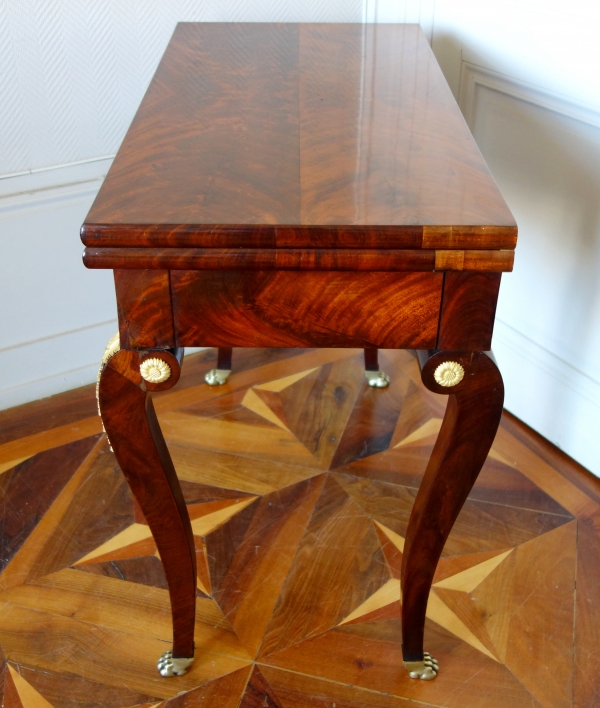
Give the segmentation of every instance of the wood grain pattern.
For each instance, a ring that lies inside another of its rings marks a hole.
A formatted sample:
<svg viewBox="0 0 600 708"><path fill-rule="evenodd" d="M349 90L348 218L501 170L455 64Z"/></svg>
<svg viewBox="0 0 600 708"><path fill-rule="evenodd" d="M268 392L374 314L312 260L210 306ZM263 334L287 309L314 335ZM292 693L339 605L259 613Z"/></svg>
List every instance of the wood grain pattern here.
<svg viewBox="0 0 600 708"><path fill-rule="evenodd" d="M185 693L167 701L161 708L238 708L241 697L247 686L249 677L253 670L252 664L220 678L214 680L197 689Z"/></svg>
<svg viewBox="0 0 600 708"><path fill-rule="evenodd" d="M183 497L171 459L159 427L150 396L138 386L142 380L139 370L140 358L136 351L121 350L110 359L102 371L99 386L99 405L103 422L120 466L149 524L160 554L169 587L173 619L173 652L175 657L192 657L194 653L193 630L195 611L196 577L196 556L191 526Z"/></svg>
<svg viewBox="0 0 600 708"><path fill-rule="evenodd" d="M76 675L69 677L64 674L47 671L41 672L23 665L18 665L17 669L22 678L43 696L53 708L95 708L99 706L135 706L139 708L150 708L160 702L159 698L135 691L123 686L111 686ZM13 708L13 704L7 701L4 705L8 708ZM31 707L26 704L24 708L35 708L35 704Z"/></svg>
<svg viewBox="0 0 600 708"><path fill-rule="evenodd" d="M237 349L231 381L224 387L207 387L202 376L216 362L216 351L189 356L177 389L154 394L159 419L174 415L200 422L184 443L166 437L195 529L194 546L205 565L204 591L196 593L196 662L188 676L166 681L156 673L155 658L169 646L172 631L168 590L157 586L155 544L140 545L127 529L143 530L145 517L136 518L132 496L105 441L58 446L24 464L40 470L47 464L76 470L49 506L38 507L42 516L0 576L0 641L10 666L54 708L120 708L137 705L165 708L229 708L271 701L285 708L403 708L408 706L513 708L595 705L598 692L597 670L599 485L564 456L530 438L506 416L488 460L447 541L433 581L435 598L425 624L426 647L440 662L441 672L433 683L411 681L402 669L399 575L410 512L429 457L445 399L423 387L416 360L406 351L379 351L380 364L392 378L390 388L376 391L365 386L363 353L360 349L287 352ZM24 477L10 512L29 519L27 505L36 503L36 483L28 489ZM302 465L295 464L277 448L278 434L292 435L297 448L305 451ZM272 413L260 416L242 404L249 390L257 394ZM39 406L33 406L33 429L18 410L15 430L39 433ZM46 407L50 429L70 407L56 399L57 415ZM332 468L335 450L348 435L344 465ZM8 672L5 700L21 701ZM195 430L208 430L208 420L220 447ZM291 434L275 423L282 415ZM83 421L88 408L77 398ZM363 435L368 454L357 444ZM378 397L367 406L364 395Z"/></svg>
<svg viewBox="0 0 600 708"><path fill-rule="evenodd" d="M39 521L46 513L60 492L87 456L97 441L97 437L91 437L49 450L31 458L0 477L0 493L4 502L0 515L0 570L6 566L32 532ZM35 498L31 499L31 489L35 489Z"/></svg>
<svg viewBox="0 0 600 708"><path fill-rule="evenodd" d="M238 226L211 224L210 229L203 230L194 225L178 224L86 224L81 229L82 242L88 247L99 248L126 247L201 249L230 248L248 248L363 249L374 247L381 249L472 249L481 250L504 249L511 250L516 247L516 226L494 226L491 230L494 234L492 247L489 227L465 227L400 225L396 226L374 225L307 226L295 225L254 225L250 231L243 224Z"/></svg>
<svg viewBox="0 0 600 708"><path fill-rule="evenodd" d="M437 383L433 375L437 367L447 360L456 361L463 366L464 379L451 388L443 423L414 504L406 534L401 577L403 614L402 619L404 661L419 661L423 659L423 633L428 600L436 566L448 536L489 452L500 422L504 397L504 389L501 376L494 361L484 353L461 355L454 352L435 353L424 363L422 371L423 382L431 391L445 394L448 390Z"/></svg>
<svg viewBox="0 0 600 708"><path fill-rule="evenodd" d="M103 248L87 247L82 261L87 268L195 270L301 270L334 271L379 271L383 272L464 270L477 271L507 272L513 269L514 251L491 250L481 251L471 251L392 250L374 249L364 250L315 248L311 249L235 249L215 248L211 249L151 248Z"/></svg>
<svg viewBox="0 0 600 708"><path fill-rule="evenodd" d="M366 514L345 495L338 483L329 477L324 487L296 557L295 567L283 589L280 599L265 634L259 656L265 657L333 627L347 616L352 607L362 604L366 597L383 585L389 577L375 533ZM355 564L355 555L361 558L361 563ZM331 542L335 536L337 543Z"/></svg>
<svg viewBox="0 0 600 708"><path fill-rule="evenodd" d="M238 545L232 562L215 598L245 646L255 655L260 645L263 633L271 618L298 547L305 530L324 481L321 476L265 496L258 507L243 539ZM265 573L263 569L272 567L271 572Z"/></svg>
<svg viewBox="0 0 600 708"><path fill-rule="evenodd" d="M277 247L286 245L316 247L365 244L370 248L392 247L459 248L514 249L516 227L455 102L422 31L415 25L186 24L180 23L176 31L82 230L87 245L166 246Z"/></svg>
<svg viewBox="0 0 600 708"><path fill-rule="evenodd" d="M445 274L437 348L441 350L482 351L490 350L501 275L490 273L450 272Z"/></svg>
<svg viewBox="0 0 600 708"><path fill-rule="evenodd" d="M275 272L237 273L233 271L174 271L171 275L172 281L176 334L178 346L264 346L371 347L426 348L435 341L443 275L431 273L379 273Z"/></svg>
<svg viewBox="0 0 600 708"><path fill-rule="evenodd" d="M255 666L238 708L284 708L283 704L280 702L274 692L265 679L258 667Z"/></svg>
<svg viewBox="0 0 600 708"><path fill-rule="evenodd" d="M168 270L143 270L129 271L116 269L114 273L119 323L120 342L121 348L169 348L175 346L169 276Z"/></svg>
<svg viewBox="0 0 600 708"><path fill-rule="evenodd" d="M575 647L573 669L573 705L582 708L600 702L600 661L597 650L600 639L600 626L597 615L600 599L600 584L599 580L600 570L600 516L596 514L595 517L585 519L578 526L577 584L576 588L575 635Z"/></svg>
<svg viewBox="0 0 600 708"><path fill-rule="evenodd" d="M38 433L46 433L55 428L73 423L79 423L83 419L95 416L97 412L97 408L95 400L95 385L89 385L60 394L0 411L0 451L4 444ZM30 454L35 454L40 449L35 449Z"/></svg>

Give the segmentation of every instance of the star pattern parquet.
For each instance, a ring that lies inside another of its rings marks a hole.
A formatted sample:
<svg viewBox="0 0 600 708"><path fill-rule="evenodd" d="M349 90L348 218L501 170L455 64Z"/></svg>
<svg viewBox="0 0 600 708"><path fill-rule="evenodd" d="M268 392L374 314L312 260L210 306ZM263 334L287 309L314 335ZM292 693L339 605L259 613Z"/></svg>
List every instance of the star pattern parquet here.
<svg viewBox="0 0 600 708"><path fill-rule="evenodd" d="M413 682L402 668L400 574L405 533L414 497L444 414L445 398L423 389L416 362L408 352L380 352L380 362L392 379L389 389L370 389L364 380L362 353L354 350L235 350L234 372L224 387L205 386L202 375L214 364L213 350L188 357L179 386L155 397L156 408L181 482L192 522L198 562L196 660L188 675L171 679L160 678L154 664L172 639L168 595L157 549L93 414L92 390L35 404L0 415L0 488L0 645L3 651L0 690L4 708L254 708L345 708L414 706L544 708L600 705L600 488L563 459L554 461L506 418L478 481L451 534L437 571L427 611L426 648L439 660L441 671L435 682Z"/></svg>

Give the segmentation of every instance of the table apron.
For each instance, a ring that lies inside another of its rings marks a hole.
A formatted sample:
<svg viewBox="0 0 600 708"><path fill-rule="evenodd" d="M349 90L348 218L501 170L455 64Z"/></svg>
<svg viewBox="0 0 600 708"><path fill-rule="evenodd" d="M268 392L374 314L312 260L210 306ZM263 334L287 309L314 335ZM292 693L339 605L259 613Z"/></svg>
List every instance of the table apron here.
<svg viewBox="0 0 600 708"><path fill-rule="evenodd" d="M365 347L486 351L490 349L501 273L468 272L424 273L414 272L264 271L114 270L122 348L138 349L171 348L177 346L264 347Z"/></svg>
<svg viewBox="0 0 600 708"><path fill-rule="evenodd" d="M439 273L244 271L171 271L171 282L175 338L178 346L307 347L343 347L426 348L434 347L436 342L444 276Z"/></svg>

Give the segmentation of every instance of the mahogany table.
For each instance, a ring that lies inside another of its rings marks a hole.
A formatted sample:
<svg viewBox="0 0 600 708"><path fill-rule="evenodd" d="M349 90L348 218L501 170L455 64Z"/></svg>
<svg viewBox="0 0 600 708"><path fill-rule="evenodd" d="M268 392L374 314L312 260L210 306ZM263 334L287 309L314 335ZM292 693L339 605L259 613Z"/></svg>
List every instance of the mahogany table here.
<svg viewBox="0 0 600 708"><path fill-rule="evenodd" d="M433 392L449 394L446 414L411 515L403 557L402 584L403 658L412 678L434 679L439 666L423 649L425 611L434 572L447 537L489 451L500 420L504 383L489 352L501 273L512 269L517 227L465 123L424 36L418 25L300 24L183 24L179 24L81 231L87 268L114 268L120 335L107 349L99 378L99 408L110 443L157 543L169 587L173 619L173 649L158 660L162 675L183 674L192 661L196 586L195 551L190 523L177 478L148 394L177 384L184 346L405 348L418 351L423 383Z"/></svg>

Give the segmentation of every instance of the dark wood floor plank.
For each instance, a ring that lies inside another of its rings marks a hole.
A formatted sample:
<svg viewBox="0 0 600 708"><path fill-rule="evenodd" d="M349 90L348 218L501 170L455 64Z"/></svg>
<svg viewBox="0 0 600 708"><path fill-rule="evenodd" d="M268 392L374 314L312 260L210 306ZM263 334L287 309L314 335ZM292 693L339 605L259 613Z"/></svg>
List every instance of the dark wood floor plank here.
<svg viewBox="0 0 600 708"><path fill-rule="evenodd" d="M268 495L261 500L243 539L239 544L227 574L215 596L216 601L222 609L243 643L253 656L257 652L289 571L324 481L323 477L317 477Z"/></svg>
<svg viewBox="0 0 600 708"><path fill-rule="evenodd" d="M600 622L599 618L600 598L600 514L578 522L577 555L577 580L575 618L573 688L573 706L577 708L588 706L600 705L600 655L598 651L600 644Z"/></svg>
<svg viewBox="0 0 600 708"><path fill-rule="evenodd" d="M26 663L35 669L84 675L90 680L114 686L127 685L131 690L164 698L173 697L183 690L189 690L247 665L248 661L212 652L209 658L205 648L205 660L197 662L189 673L175 681L164 681L156 670L156 660L171 642L146 637L140 642L140 636L69 618L7 604L3 608L0 624L0 641L9 659L21 664Z"/></svg>
<svg viewBox="0 0 600 708"><path fill-rule="evenodd" d="M369 519L347 495L334 479L329 478L324 486L297 554L295 561L268 628L259 655L264 657L335 625L390 578L377 537Z"/></svg>
<svg viewBox="0 0 600 708"><path fill-rule="evenodd" d="M97 442L99 436L94 436L40 453L0 476L1 493L3 504L0 513L0 572L5 567L27 538L69 480Z"/></svg>
<svg viewBox="0 0 600 708"><path fill-rule="evenodd" d="M96 681L92 681L78 675L52 672L47 670L40 671L25 665L16 665L16 669L23 678L51 704L53 708L121 708L126 705L155 704L161 700L157 697L134 691L125 686L110 686Z"/></svg>
<svg viewBox="0 0 600 708"><path fill-rule="evenodd" d="M345 631L333 630L309 639L263 659L264 664L377 692L421 701L430 705L460 708L471 705L477 705L483 708L503 708L508 705L521 708L540 705L504 666L463 644L459 650L444 654L430 642L428 647L440 663L440 672L437 679L431 682L414 682L402 669L402 657L400 645L397 641L383 641L379 638L373 639L350 632L367 625L353 625Z"/></svg>
<svg viewBox="0 0 600 708"><path fill-rule="evenodd" d="M408 700L361 689L354 686L350 687L336 682L316 678L312 676L261 665L261 671L279 698L283 708L411 708L425 708L426 704L412 700Z"/></svg>
<svg viewBox="0 0 600 708"><path fill-rule="evenodd" d="M284 708L282 704L263 676L257 665L253 670L238 708Z"/></svg>
<svg viewBox="0 0 600 708"><path fill-rule="evenodd" d="M361 364L356 361L362 355L358 355L333 362L316 370L313 374L303 378L280 392L283 412L291 430L313 455L323 469L329 468L349 418L354 409L357 396L362 389L365 381ZM298 407L298 401L304 401L303 407Z"/></svg>
<svg viewBox="0 0 600 708"><path fill-rule="evenodd" d="M4 678L4 685L3 708L26 708L23 704L18 693L13 679L7 667Z"/></svg>
<svg viewBox="0 0 600 708"><path fill-rule="evenodd" d="M28 436L82 420L97 415L97 408L94 385L89 385L36 401L0 411L0 445ZM102 353L99 352L99 361Z"/></svg>
<svg viewBox="0 0 600 708"><path fill-rule="evenodd" d="M160 708L238 708L242 696L245 690L249 678L254 666L250 665L208 683L201 687L182 694L161 704Z"/></svg>
<svg viewBox="0 0 600 708"><path fill-rule="evenodd" d="M468 499L460 514L444 549L443 556L450 556L499 550L515 546L570 521L573 517L520 509L475 501ZM367 514L404 537L414 497L415 491L399 485L336 474L336 478L346 491Z"/></svg>
<svg viewBox="0 0 600 708"><path fill-rule="evenodd" d="M71 565L123 529L133 521L133 506L130 495L117 464L105 438L100 441L101 446L99 453L85 473L77 487L72 493L72 498L54 528L48 525L48 535L35 563L27 577L28 582ZM51 520L50 513L44 519ZM21 560L16 555L15 560Z"/></svg>
<svg viewBox="0 0 600 708"><path fill-rule="evenodd" d="M364 377L357 401L342 435L331 464L333 470L356 460L371 456L388 449L402 409L407 398L407 389L412 382L400 371L394 371L389 387L382 390L368 386Z"/></svg>
<svg viewBox="0 0 600 708"><path fill-rule="evenodd" d="M584 467L571 458L567 454L506 410L503 415L502 427L516 439L525 445L539 457L554 468L574 485L584 492L600 505L600 480Z"/></svg>
<svg viewBox="0 0 600 708"><path fill-rule="evenodd" d="M163 568L159 558L152 556L145 556L100 562L78 566L77 570L88 573L121 579L130 582L164 589L168 588Z"/></svg>

